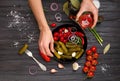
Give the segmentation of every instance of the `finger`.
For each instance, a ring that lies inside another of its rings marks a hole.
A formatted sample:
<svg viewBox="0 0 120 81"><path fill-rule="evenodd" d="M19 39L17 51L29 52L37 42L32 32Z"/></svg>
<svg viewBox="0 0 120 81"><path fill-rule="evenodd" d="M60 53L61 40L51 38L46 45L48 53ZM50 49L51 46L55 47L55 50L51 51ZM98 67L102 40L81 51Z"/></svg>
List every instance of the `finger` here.
<svg viewBox="0 0 120 81"><path fill-rule="evenodd" d="M53 40L50 44L50 48L53 53L54 51L54 42Z"/></svg>
<svg viewBox="0 0 120 81"><path fill-rule="evenodd" d="M48 56L53 57L53 54L50 52L49 45L45 45L44 47L45 51Z"/></svg>
<svg viewBox="0 0 120 81"><path fill-rule="evenodd" d="M46 53L43 47L43 45L39 45L39 48L40 52L46 55Z"/></svg>
<svg viewBox="0 0 120 81"><path fill-rule="evenodd" d="M78 21L80 16L81 16L84 11L82 10L81 10L77 13L76 17L76 21Z"/></svg>
<svg viewBox="0 0 120 81"><path fill-rule="evenodd" d="M94 21L92 27L90 28L94 28L95 27L98 20L98 12L94 13L93 12L93 17Z"/></svg>

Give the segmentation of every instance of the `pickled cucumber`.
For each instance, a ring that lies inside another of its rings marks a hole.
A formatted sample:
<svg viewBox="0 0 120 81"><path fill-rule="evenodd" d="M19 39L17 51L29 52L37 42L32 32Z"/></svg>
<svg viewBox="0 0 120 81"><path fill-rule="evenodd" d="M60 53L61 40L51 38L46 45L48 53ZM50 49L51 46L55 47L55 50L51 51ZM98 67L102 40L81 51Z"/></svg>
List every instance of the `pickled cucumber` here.
<svg viewBox="0 0 120 81"><path fill-rule="evenodd" d="M84 49L80 49L82 50L78 52L77 53L75 57L77 59L81 56L84 51Z"/></svg>
<svg viewBox="0 0 120 81"><path fill-rule="evenodd" d="M79 47L75 47L77 48L69 48L68 51L70 52L74 52L81 51L81 48Z"/></svg>
<svg viewBox="0 0 120 81"><path fill-rule="evenodd" d="M67 42L66 45L67 48L75 48L79 45L75 44L71 43L72 42Z"/></svg>
<svg viewBox="0 0 120 81"><path fill-rule="evenodd" d="M62 57L55 51L57 50L54 50L54 55L59 59Z"/></svg>
<svg viewBox="0 0 120 81"><path fill-rule="evenodd" d="M63 53L67 53L68 51L68 50L63 42L60 41L58 42L63 50Z"/></svg>
<svg viewBox="0 0 120 81"><path fill-rule="evenodd" d="M72 59L72 56L65 55L61 55L61 59Z"/></svg>

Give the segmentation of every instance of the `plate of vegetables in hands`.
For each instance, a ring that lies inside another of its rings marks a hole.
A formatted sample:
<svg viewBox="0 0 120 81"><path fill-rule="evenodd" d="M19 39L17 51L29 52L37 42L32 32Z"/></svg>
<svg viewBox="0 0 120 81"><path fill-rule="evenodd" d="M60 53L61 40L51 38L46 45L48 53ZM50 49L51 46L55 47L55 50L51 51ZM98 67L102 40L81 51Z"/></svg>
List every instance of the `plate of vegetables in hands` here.
<svg viewBox="0 0 120 81"><path fill-rule="evenodd" d="M75 24L65 24L61 25L55 28L52 32L54 40L54 50L55 48L53 55L54 53L54 55L57 60L58 61L64 63L68 63L77 61L80 57L81 58L85 51L87 47L87 40L86 36L84 32L79 25Z"/></svg>

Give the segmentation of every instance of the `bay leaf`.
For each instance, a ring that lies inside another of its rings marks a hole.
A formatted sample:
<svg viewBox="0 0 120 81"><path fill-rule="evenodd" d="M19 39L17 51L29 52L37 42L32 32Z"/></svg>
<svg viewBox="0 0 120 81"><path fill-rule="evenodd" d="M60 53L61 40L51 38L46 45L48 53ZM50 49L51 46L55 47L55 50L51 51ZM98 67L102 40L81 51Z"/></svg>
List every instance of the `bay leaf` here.
<svg viewBox="0 0 120 81"><path fill-rule="evenodd" d="M103 51L103 54L106 54L109 50L111 45L110 44L110 43L106 45Z"/></svg>
<svg viewBox="0 0 120 81"><path fill-rule="evenodd" d="M63 6L63 10L68 17L69 15L69 10L68 5L68 1L64 3Z"/></svg>

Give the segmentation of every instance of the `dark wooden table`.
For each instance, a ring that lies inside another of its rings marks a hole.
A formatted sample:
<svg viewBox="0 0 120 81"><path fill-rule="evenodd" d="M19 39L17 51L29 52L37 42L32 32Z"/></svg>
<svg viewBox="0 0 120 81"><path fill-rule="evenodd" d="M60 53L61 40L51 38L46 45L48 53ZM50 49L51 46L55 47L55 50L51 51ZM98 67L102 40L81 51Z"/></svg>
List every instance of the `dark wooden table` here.
<svg viewBox="0 0 120 81"><path fill-rule="evenodd" d="M32 13L28 5L28 4L27 0L0 0L0 81L66 81L83 81L86 75L81 72L82 68L79 68L79 70L75 72L72 69L72 64L64 64L65 68L66 69L58 69L57 66L58 62L52 59L51 62L48 63L44 61L43 60L39 55L38 44L37 44L39 33L38 26ZM120 38L119 40L120 34L120 7L120 0L100 0L101 4L101 7L99 11L99 14L104 16L104 22L99 25L97 25L96 30L102 37L104 41L103 46L103 47L100 46L94 37L90 32L85 32L88 40L88 48L92 46L92 45L96 45L98 49L100 56L98 60L99 62L97 69L95 73L95 77L91 79L92 80L90 81L119 81L120 79L120 42L119 44ZM72 23L64 13L62 10L62 6L65 1L66 0L43 0L44 9L45 11L48 22L50 24L53 22L57 23L57 26L67 23ZM44 73L33 60L26 55L25 54L21 55L18 55L18 51L22 46L25 42L29 44L29 50L31 50L36 58L41 62L47 66L48 70ZM56 11L52 12L49 7L52 2L58 3L60 8ZM111 44L111 48L107 54L103 56L103 48L109 43ZM63 18L61 22L56 22L54 16L58 12L62 14L62 18ZM29 68L33 66L36 67L37 73L34 75L29 74ZM85 53L82 58L78 60L78 63L83 67L85 60ZM59 71L55 74L50 74L50 73L49 69L54 68ZM84 80L89 81L91 80L90 79L86 79Z"/></svg>

